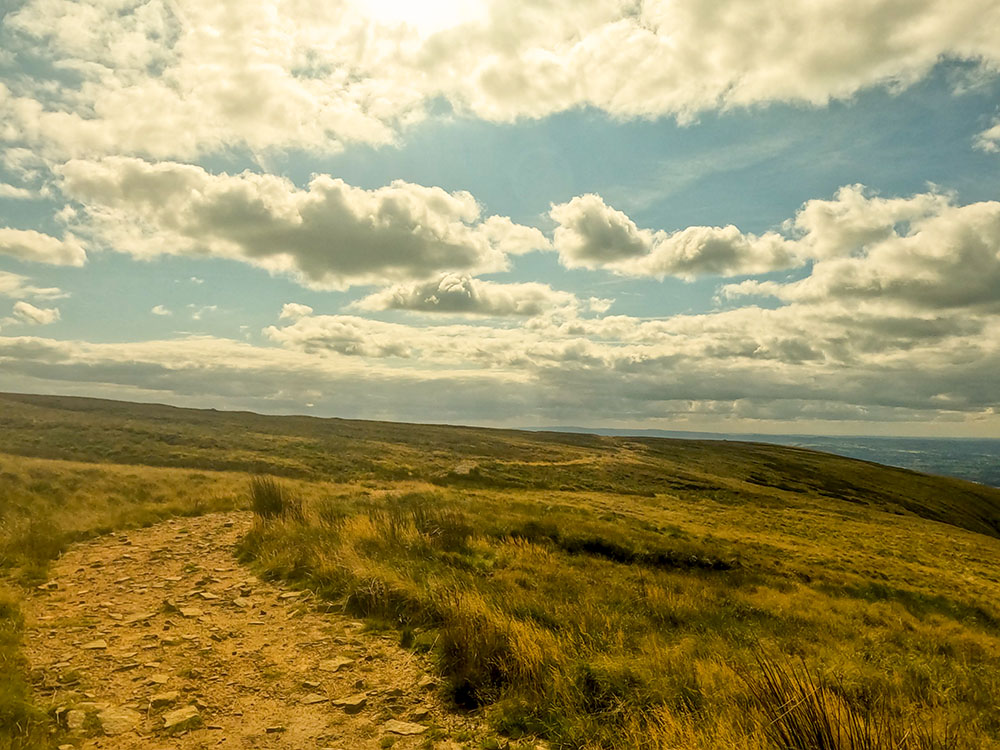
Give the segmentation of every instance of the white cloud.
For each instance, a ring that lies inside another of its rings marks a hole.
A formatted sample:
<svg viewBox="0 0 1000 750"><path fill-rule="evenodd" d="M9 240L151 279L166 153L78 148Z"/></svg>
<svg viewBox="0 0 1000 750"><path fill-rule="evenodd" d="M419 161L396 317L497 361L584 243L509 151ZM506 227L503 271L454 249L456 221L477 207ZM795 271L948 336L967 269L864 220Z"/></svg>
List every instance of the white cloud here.
<svg viewBox="0 0 1000 750"><path fill-rule="evenodd" d="M678 277L688 280L707 274L726 276L752 275L813 264L807 277L793 283L746 280L722 286L719 297L731 300L750 295L774 296L787 301L816 301L849 297L909 304L918 307L955 307L1000 304L1000 203L988 201L959 206L955 195L932 191L907 197L882 198L859 184L841 187L832 199L811 199L777 231L758 235L740 232L736 227L690 227L674 232L640 229L627 215L606 205L600 196L588 194L551 208L550 216L556 223L553 245L567 268L603 268L624 276Z"/></svg>
<svg viewBox="0 0 1000 750"><path fill-rule="evenodd" d="M59 308L40 308L22 300L15 303L13 307L13 311L14 321L29 325L47 325L57 321L61 318Z"/></svg>
<svg viewBox="0 0 1000 750"><path fill-rule="evenodd" d="M23 230L4 227L0 227L0 254L11 256L19 260L59 265L83 266L86 260L86 252L75 236L69 233L62 240L33 230Z"/></svg>
<svg viewBox="0 0 1000 750"><path fill-rule="evenodd" d="M113 157L98 162L72 160L61 168L63 193L82 204L87 220L74 228L106 246L144 258L165 254L220 257L240 260L275 272L291 274L305 284L319 288L343 288L353 285L428 278L444 271L484 272L505 269L507 252L523 252L531 237L545 240L538 232L494 217L481 222L479 206L470 194L396 181L385 187L367 191L326 175L315 175L304 191L282 177L245 172L238 175L214 175L197 166L169 163L151 164L137 159Z"/></svg>
<svg viewBox="0 0 1000 750"><path fill-rule="evenodd" d="M160 316L169 316L173 314L172 311L167 308L163 305L157 305L152 308L150 312L155 315Z"/></svg>
<svg viewBox="0 0 1000 750"><path fill-rule="evenodd" d="M822 105L877 85L899 89L921 79L941 59L963 60L989 73L1000 64L1000 11L991 0L919 1L851 0L835 3L788 3L775 0L736 0L722 5L695 0L635 2L628 0L556 0L542 4L520 0L483 0L481 12L452 18L457 25L433 32L392 22L383 12L369 19L363 2L288 3L271 0L226 0L219 2L143 0L121 13L121 3L98 0L30 0L3 20L13 47L33 54L50 49L51 63L81 81L11 78L0 90L0 139L65 157L126 153L160 158L187 158L241 144L256 153L291 148L332 151L349 142L390 143L402 127L425 116L427 103L442 96L458 111L497 122L542 116L582 106L596 107L619 117L675 116L687 120L704 111L783 101Z"/></svg>
<svg viewBox="0 0 1000 750"><path fill-rule="evenodd" d="M36 197L34 192L30 190L5 183L0 183L0 199L28 200Z"/></svg>
<svg viewBox="0 0 1000 750"><path fill-rule="evenodd" d="M279 318L283 320L297 320L313 313L313 308L299 303L287 303L283 305Z"/></svg>
<svg viewBox="0 0 1000 750"><path fill-rule="evenodd" d="M977 135L974 141L974 147L985 152L994 153L1000 152L1000 119L997 119L992 126L983 131Z"/></svg>
<svg viewBox="0 0 1000 750"><path fill-rule="evenodd" d="M277 348L208 337L112 344L0 337L0 380L6 386L36 383L104 384L170 395L170 400L201 398L199 403L287 409L308 402L329 413L366 417L450 421L628 421L675 420L682 424L770 424L807 419L813 424L907 421L929 424L944 420L998 426L995 373L1000 365L1000 323L993 317L887 316L843 306L809 307L792 305L776 310L746 309L648 322L622 316L554 322L534 318L517 328L464 325L408 326L349 316L307 316L264 331Z"/></svg>
<svg viewBox="0 0 1000 750"><path fill-rule="evenodd" d="M415 354L409 342L409 336L412 332L407 326L380 322L352 316L303 316L284 328L268 327L264 332L267 337L293 350L299 350L310 354L335 353L348 356L380 358L394 357L409 358Z"/></svg>
<svg viewBox="0 0 1000 750"><path fill-rule="evenodd" d="M39 287L33 286L28 278L18 274L0 271L0 295L16 299L20 299L30 297L34 298L49 299L63 298L70 295L55 287Z"/></svg>
<svg viewBox="0 0 1000 750"><path fill-rule="evenodd" d="M381 310L396 309L420 312L504 317L509 316L535 316L558 310L576 310L579 302L573 294L554 290L547 284L535 283L495 283L453 273L422 283L397 285L368 295L351 306L357 310Z"/></svg>
<svg viewBox="0 0 1000 750"><path fill-rule="evenodd" d="M884 307L898 305L917 310L982 309L1000 312L1000 202L980 202L961 206L955 204L953 197L932 193L891 200L865 196L860 187L843 188L835 201L810 201L793 221L794 229L802 234L796 242L803 256L816 259L807 278L787 283L746 281L723 287L721 293L730 300L749 295L772 295L785 301L817 304L828 301L866 302Z"/></svg>
<svg viewBox="0 0 1000 750"><path fill-rule="evenodd" d="M210 305L198 306L193 304L189 304L188 307L190 314L192 320L201 321L206 314L215 312L219 309L217 305Z"/></svg>
<svg viewBox="0 0 1000 750"><path fill-rule="evenodd" d="M562 263L569 268L606 268L622 275L663 277L672 276L689 279L708 274L728 276L760 273L799 265L786 239L771 231L760 236L741 232L735 227L691 227L672 233L639 229L627 215L606 205L599 195L587 194L551 208L550 217L557 222L553 243Z"/></svg>
<svg viewBox="0 0 1000 750"><path fill-rule="evenodd" d="M587 304L590 311L599 314L606 313L614 303L613 299L606 298L590 297Z"/></svg>

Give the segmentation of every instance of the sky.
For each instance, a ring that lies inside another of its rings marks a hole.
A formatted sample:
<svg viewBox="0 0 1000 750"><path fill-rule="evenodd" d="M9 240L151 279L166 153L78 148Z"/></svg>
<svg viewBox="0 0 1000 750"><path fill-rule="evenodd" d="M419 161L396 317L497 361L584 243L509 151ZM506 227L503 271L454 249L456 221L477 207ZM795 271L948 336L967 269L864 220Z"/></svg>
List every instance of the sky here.
<svg viewBox="0 0 1000 750"><path fill-rule="evenodd" d="M993 0L667 0L376 0L218 0L0 0L0 389L275 413L523 427L557 425L760 433L1000 437L1000 5Z"/></svg>

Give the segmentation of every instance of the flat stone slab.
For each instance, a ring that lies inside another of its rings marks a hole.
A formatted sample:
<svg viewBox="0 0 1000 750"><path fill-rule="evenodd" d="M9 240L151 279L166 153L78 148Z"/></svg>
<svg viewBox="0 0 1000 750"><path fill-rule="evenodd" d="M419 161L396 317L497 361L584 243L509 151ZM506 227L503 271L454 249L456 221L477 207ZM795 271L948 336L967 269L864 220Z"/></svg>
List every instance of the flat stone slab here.
<svg viewBox="0 0 1000 750"><path fill-rule="evenodd" d="M388 732L395 734L407 736L418 735L424 733L427 729L427 727L419 724L392 719L383 724L383 729Z"/></svg>
<svg viewBox="0 0 1000 750"><path fill-rule="evenodd" d="M346 698L336 699L332 701L333 705L342 707L347 714L352 714L360 712L365 706L367 702L367 694L361 693Z"/></svg>
<svg viewBox="0 0 1000 750"><path fill-rule="evenodd" d="M129 625L147 621L155 617L156 613L154 612L145 612L132 615L124 619L124 624Z"/></svg>
<svg viewBox="0 0 1000 750"><path fill-rule="evenodd" d="M108 645L107 641L103 639L98 639L81 645L80 648L86 650L99 650L106 649Z"/></svg>
<svg viewBox="0 0 1000 750"><path fill-rule="evenodd" d="M154 709L162 708L177 702L180 696L178 691L169 691L167 692L159 693L152 696L150 700L150 707Z"/></svg>
<svg viewBox="0 0 1000 750"><path fill-rule="evenodd" d="M310 705L327 702L329 700L327 696L316 693L311 693L301 698L301 703L305 705Z"/></svg>
<svg viewBox="0 0 1000 750"><path fill-rule="evenodd" d="M110 707L98 713L98 719L105 734L109 736L116 736L132 730L138 726L142 720L142 715L131 709L119 707Z"/></svg>
<svg viewBox="0 0 1000 750"><path fill-rule="evenodd" d="M197 707L190 705L164 714L164 729L169 732L181 731L198 727L203 723Z"/></svg>
<svg viewBox="0 0 1000 750"><path fill-rule="evenodd" d="M355 662L354 659L339 657L322 661L318 666L319 671L332 672L337 672L343 668L352 666Z"/></svg>

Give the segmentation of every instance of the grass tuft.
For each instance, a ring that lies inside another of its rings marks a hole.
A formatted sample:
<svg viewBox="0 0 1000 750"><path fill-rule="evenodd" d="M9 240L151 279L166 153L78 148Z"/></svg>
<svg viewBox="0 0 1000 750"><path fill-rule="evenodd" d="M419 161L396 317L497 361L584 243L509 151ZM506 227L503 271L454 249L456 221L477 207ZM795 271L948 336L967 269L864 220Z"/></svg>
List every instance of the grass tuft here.
<svg viewBox="0 0 1000 750"><path fill-rule="evenodd" d="M821 680L802 662L798 664L757 653L756 671L743 675L755 705L762 713L762 731L774 748L781 750L956 750L960 747L958 735L950 728L940 731L930 722L916 717L902 718L885 695L876 695L864 701L846 700L842 686L840 690Z"/></svg>
<svg viewBox="0 0 1000 750"><path fill-rule="evenodd" d="M289 494L281 483L273 477L265 475L252 475L249 481L249 492L251 508L258 518L265 521L277 518L284 518L292 520L302 520L303 516L302 504L301 500Z"/></svg>

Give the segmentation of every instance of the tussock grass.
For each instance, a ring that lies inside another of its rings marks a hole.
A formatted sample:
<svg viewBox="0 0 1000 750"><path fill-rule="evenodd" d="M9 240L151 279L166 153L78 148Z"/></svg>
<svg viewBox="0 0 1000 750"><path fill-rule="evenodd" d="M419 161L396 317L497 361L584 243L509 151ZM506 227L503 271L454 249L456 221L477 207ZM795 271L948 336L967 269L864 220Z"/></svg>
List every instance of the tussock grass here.
<svg viewBox="0 0 1000 750"><path fill-rule="evenodd" d="M951 750L965 745L956 729L950 725L940 729L931 722L915 717L901 718L885 694L877 694L861 701L848 699L843 690L822 681L802 663L798 665L758 653L755 671L742 675L752 695L753 704L764 714L760 725L764 734L774 747L784 750Z"/></svg>
<svg viewBox="0 0 1000 750"><path fill-rule="evenodd" d="M249 486L250 506L258 518L265 520L279 517L295 520L302 520L302 504L301 500L285 490L283 486L273 477L265 475L255 475L250 478Z"/></svg>
<svg viewBox="0 0 1000 750"><path fill-rule="evenodd" d="M939 606L924 619L906 609L913 597L888 595L905 581L906 566L883 552L878 571L889 581L876 602L855 595L854 574L819 560L817 542L843 521L821 511L795 528L755 515L748 508L734 538L725 539L705 528L705 507L693 502L685 521L673 506L668 515L654 506L637 515L606 511L607 504L628 502L607 497L561 496L431 490L412 485L399 491L362 490L310 497L297 518L274 516L259 523L243 541L240 554L267 574L313 588L338 608L385 627L399 627L404 645L434 651L452 699L460 706L486 712L498 730L512 737L541 736L565 748L672 748L676 750L740 747L751 749L928 750L987 747L1000 740L993 695L1000 689L1000 644L988 618L965 616L981 608L992 617L993 608L981 602ZM925 573L932 567L947 581L948 535L937 525L922 521L896 533L925 534L944 556L920 560ZM755 523L773 534L752 534ZM774 656L761 659L762 642Z"/></svg>

